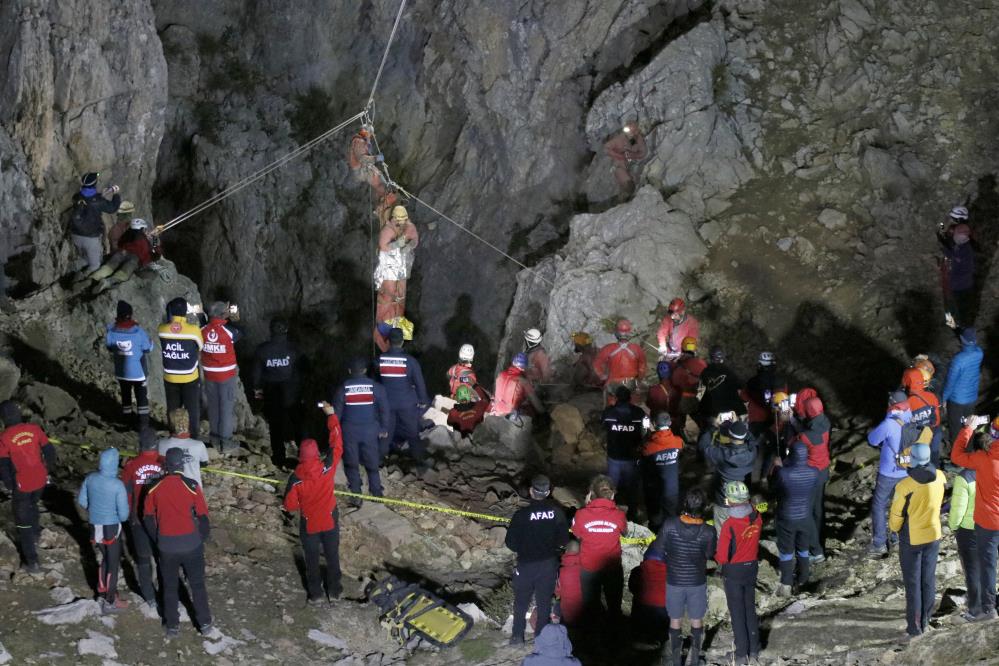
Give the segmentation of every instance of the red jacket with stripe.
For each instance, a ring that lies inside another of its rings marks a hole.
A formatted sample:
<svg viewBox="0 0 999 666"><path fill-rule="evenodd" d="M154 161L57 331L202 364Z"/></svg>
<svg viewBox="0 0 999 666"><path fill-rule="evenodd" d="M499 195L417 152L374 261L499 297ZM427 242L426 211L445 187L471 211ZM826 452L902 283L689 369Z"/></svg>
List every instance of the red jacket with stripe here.
<svg viewBox="0 0 999 666"><path fill-rule="evenodd" d="M222 382L235 377L238 371L234 344L241 337L238 329L227 325L228 321L223 318L212 318L207 326L203 327L201 331L204 342L201 354L201 363L206 381Z"/></svg>
<svg viewBox="0 0 999 666"><path fill-rule="evenodd" d="M759 545L762 529L762 515L753 510L747 515L739 517L731 516L725 520L721 528L715 555L715 559L720 565L752 562L758 560Z"/></svg>
<svg viewBox="0 0 999 666"><path fill-rule="evenodd" d="M121 479L127 489L130 510L129 519L133 523L139 521L145 492L148 486L163 475L163 459L157 450L140 452L138 456L128 460L123 469Z"/></svg>
<svg viewBox="0 0 999 666"><path fill-rule="evenodd" d="M607 384L618 382L628 379L643 379L646 373L646 360L644 352L640 346L634 343L615 342L604 346L600 349L594 362L594 369L597 374Z"/></svg>
<svg viewBox="0 0 999 666"><path fill-rule="evenodd" d="M162 477L154 482L147 491L144 502L143 522L161 551L170 552L186 552L198 547L208 538L209 529L207 505L200 487L195 481L183 476L180 472L174 472Z"/></svg>
<svg viewBox="0 0 999 666"><path fill-rule="evenodd" d="M614 501L609 499L598 498L591 501L576 513L573 519L571 531L580 541L580 560L582 568L590 572L600 571L621 561L621 551L620 537L627 533L627 520L624 512L618 509Z"/></svg>
<svg viewBox="0 0 999 666"><path fill-rule="evenodd" d="M44 488L48 479L48 469L43 455L54 460L55 452L44 431L37 425L30 423L19 423L6 428L0 435L0 471L4 471L4 481L22 493L29 493Z"/></svg>
<svg viewBox="0 0 999 666"><path fill-rule="evenodd" d="M338 417L334 414L328 417L327 422L329 433L329 448L324 458L320 459L317 442L311 439L303 440L300 449L300 461L288 481L283 504L286 511L293 512L300 512L307 534L315 534L335 529L337 525L333 516L336 504L334 477L343 453L343 442Z"/></svg>

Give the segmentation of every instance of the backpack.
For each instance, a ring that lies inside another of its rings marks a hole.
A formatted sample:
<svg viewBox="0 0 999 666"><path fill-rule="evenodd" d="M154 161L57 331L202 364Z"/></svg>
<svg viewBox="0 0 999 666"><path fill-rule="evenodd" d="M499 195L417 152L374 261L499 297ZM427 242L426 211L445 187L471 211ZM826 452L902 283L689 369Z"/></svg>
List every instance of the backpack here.
<svg viewBox="0 0 999 666"><path fill-rule="evenodd" d="M892 417L901 427L901 433L898 451L896 454L896 466L903 469L908 469L911 465L911 447L916 444L924 427L911 422L905 423L899 419Z"/></svg>
<svg viewBox="0 0 999 666"><path fill-rule="evenodd" d="M69 229L71 234L79 235L87 232L88 212L88 204L86 200L81 197L75 203L70 210L69 219Z"/></svg>
<svg viewBox="0 0 999 666"><path fill-rule="evenodd" d="M474 622L469 615L415 584L408 584L394 576L389 576L376 584L369 594L370 601L380 608L382 624L400 644L406 645L415 638L424 640L438 647L449 647L457 643L472 629Z"/></svg>

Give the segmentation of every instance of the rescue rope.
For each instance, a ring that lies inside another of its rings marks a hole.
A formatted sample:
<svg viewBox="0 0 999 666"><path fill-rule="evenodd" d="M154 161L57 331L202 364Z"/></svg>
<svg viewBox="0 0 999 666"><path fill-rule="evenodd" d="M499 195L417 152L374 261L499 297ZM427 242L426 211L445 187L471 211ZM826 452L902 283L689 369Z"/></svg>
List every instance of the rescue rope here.
<svg viewBox="0 0 999 666"><path fill-rule="evenodd" d="M365 110L373 116L373 109L374 99L387 58L398 29L407 0L401 0L401 2L384 52L366 105Z"/></svg>
<svg viewBox="0 0 999 666"><path fill-rule="evenodd" d="M366 112L362 111L335 126L248 176L244 178L189 210L179 215L162 225L156 227L156 231L161 234L196 215L210 208L252 184L260 180L279 168L300 156L310 151L318 145L324 142L351 124L363 118Z"/></svg>

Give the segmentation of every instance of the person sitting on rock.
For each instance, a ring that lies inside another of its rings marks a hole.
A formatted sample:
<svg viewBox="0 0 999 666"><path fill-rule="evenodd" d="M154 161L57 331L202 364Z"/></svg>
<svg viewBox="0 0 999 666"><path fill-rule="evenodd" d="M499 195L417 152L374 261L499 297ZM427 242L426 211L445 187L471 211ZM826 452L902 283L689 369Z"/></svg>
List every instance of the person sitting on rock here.
<svg viewBox="0 0 999 666"><path fill-rule="evenodd" d="M131 305L125 301L119 300L116 307L116 318L114 324L108 325L105 340L106 347L112 354L114 359L115 375L120 389L123 415L128 419L137 414L137 429L141 430L149 425L148 377L148 355L152 350L152 343L148 333L133 320L133 310Z"/></svg>
<svg viewBox="0 0 999 666"><path fill-rule="evenodd" d="M688 338L699 339L699 323L697 319L686 312L686 302L680 298L675 298L669 303L667 314L663 319L657 331L658 348L659 354L667 360L673 361L681 356L683 342Z"/></svg>
<svg viewBox="0 0 999 666"><path fill-rule="evenodd" d="M524 331L524 352L527 358L527 366L525 372L526 378L537 388L551 382L554 376L554 370L549 356L542 343L543 339L541 332L536 327Z"/></svg>
<svg viewBox="0 0 999 666"><path fill-rule="evenodd" d="M490 406L490 400L488 395L482 387L476 384L474 390L468 386L463 385L458 387L456 397L456 405L448 412L447 424L455 429L464 437L470 436L477 426L483 421L484 417Z"/></svg>
<svg viewBox="0 0 999 666"><path fill-rule="evenodd" d="M79 506L88 511L88 519L92 529L91 540L97 547L101 556L98 575L97 591L100 598L102 612L106 614L120 612L128 607L127 603L117 595L117 587L122 549L122 524L128 520L130 514L128 497L125 486L118 477L119 454L117 449L111 448L101 452L98 472L88 474L80 488L76 499Z"/></svg>
<svg viewBox="0 0 999 666"><path fill-rule="evenodd" d="M498 375L496 380L492 403L488 414L495 416L500 416L516 419L522 414L542 413L546 410L537 395L532 384L524 375L528 363L527 356L523 353L516 353L513 358L509 367Z"/></svg>
<svg viewBox="0 0 999 666"><path fill-rule="evenodd" d="M629 122L618 132L605 142L604 146L605 154L611 159L612 165L611 169L622 197L627 197L633 194L636 186L634 177L631 172L631 165L645 159L648 154L647 144L636 122Z"/></svg>
<svg viewBox="0 0 999 666"><path fill-rule="evenodd" d="M581 662L571 655L573 648L566 628L558 624L546 624L535 640L533 652L521 661L521 666L581 666Z"/></svg>
<svg viewBox="0 0 999 666"><path fill-rule="evenodd" d="M105 189L103 193L98 193L98 180L100 173L91 172L83 175L80 180L81 186L79 192L74 194L69 224L72 241L80 256L75 268L85 275L92 273L100 267L103 250L103 240L105 229L102 214L107 213L111 214L117 211L121 203L118 186L114 185Z"/></svg>
<svg viewBox="0 0 999 666"><path fill-rule="evenodd" d="M132 201L123 200L120 205L117 211L116 220L109 229L107 234L108 242L108 246L112 251L118 247L118 243L121 237L130 227L131 222L134 217L135 207Z"/></svg>
<svg viewBox="0 0 999 666"><path fill-rule="evenodd" d="M319 552L321 546L326 560L326 589L325 596L327 601L338 598L342 591L339 553L340 523L334 487L334 478L343 453L343 440L339 421L332 407L327 403L323 403L323 410L327 417L327 429L329 433L329 445L325 455L321 460L316 440L304 439L299 448L299 461L293 473L289 476L283 500L283 508L290 513L300 512L299 532L304 555L307 587L307 601L311 606L321 603L323 591L320 581Z"/></svg>
<svg viewBox="0 0 999 666"><path fill-rule="evenodd" d="M644 380L646 369L646 361L644 352L640 346L629 341L632 334L632 323L627 319L620 319L617 323L615 329L616 342L608 344L601 348L594 362L594 370L602 380L608 404L614 404L610 398L616 387L622 385L629 388L634 398L638 398L639 383Z"/></svg>
<svg viewBox="0 0 999 666"><path fill-rule="evenodd" d="M593 344L592 337L586 332L577 332L572 334L574 352L577 356L573 365L573 386L579 388L602 388L603 383L594 368L597 352Z"/></svg>
<svg viewBox="0 0 999 666"><path fill-rule="evenodd" d="M586 498L586 505L577 511L572 521L572 533L580 540L581 585L586 617L591 618L599 617L602 606L601 593L605 599L608 611L612 620L620 619L623 589L623 573L620 538L627 535L627 519L625 514L615 503L615 488L610 478L604 475L597 475L593 480Z"/></svg>
<svg viewBox="0 0 999 666"><path fill-rule="evenodd" d="M146 232L148 224L144 219L136 218L131 221L129 228L119 239L117 249L100 268L85 278L94 282L91 288L91 294L99 294L127 280L138 270L144 268L160 257L154 252L152 243Z"/></svg>
<svg viewBox="0 0 999 666"><path fill-rule="evenodd" d="M573 538L567 544L561 559L555 593L557 600L557 614L561 623L571 627L578 625L582 621L584 607L581 581L580 546L579 541Z"/></svg>
<svg viewBox="0 0 999 666"><path fill-rule="evenodd" d="M385 185L377 164L385 161L383 155L374 153L375 149L373 142L373 127L365 123L352 138L350 144L348 154L348 165L355 181L368 184L372 189L376 199L381 199L386 193Z"/></svg>
<svg viewBox="0 0 999 666"><path fill-rule="evenodd" d="M449 384L449 394L452 399L457 399L457 392L460 386L465 386L474 389L478 384L476 375L472 367L472 363L474 359L475 351L473 346L469 344L463 344L459 349L458 358L458 362L450 367L447 372L447 376Z"/></svg>
<svg viewBox="0 0 999 666"><path fill-rule="evenodd" d="M789 596L795 588L799 589L808 583L810 572L809 544L814 540L815 523L812 514L812 505L815 487L819 480L819 471L808 464L808 450L806 445L800 441L792 444L788 456L782 460L777 458L776 484L778 500L776 524L779 561L780 582L776 592L777 596Z"/></svg>
<svg viewBox="0 0 999 666"><path fill-rule="evenodd" d="M10 400L0 403L0 412L5 428L0 434L0 480L12 495L11 504L24 570L31 574L40 573L37 549L37 538L41 530L38 503L49 479L49 475L56 463L56 451L43 430L35 424L24 423L20 407Z"/></svg>

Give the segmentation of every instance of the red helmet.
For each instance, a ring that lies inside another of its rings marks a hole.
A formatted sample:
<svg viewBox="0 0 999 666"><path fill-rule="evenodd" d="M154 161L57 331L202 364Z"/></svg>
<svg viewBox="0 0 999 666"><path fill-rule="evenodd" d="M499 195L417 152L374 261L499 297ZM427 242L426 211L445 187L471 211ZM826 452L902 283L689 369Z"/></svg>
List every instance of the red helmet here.
<svg viewBox="0 0 999 666"><path fill-rule="evenodd" d="M928 382L931 377L926 369L921 367L913 367L905 370L902 379L902 385L909 393L914 389L923 389L927 386Z"/></svg>
<svg viewBox="0 0 999 666"><path fill-rule="evenodd" d="M671 313L676 313L683 314L685 311L685 303L683 299L679 298L675 298L669 303L668 310Z"/></svg>
<svg viewBox="0 0 999 666"><path fill-rule="evenodd" d="M615 331L618 336L627 336L631 335L632 331L632 323L627 319L621 319L617 322Z"/></svg>
<svg viewBox="0 0 999 666"><path fill-rule="evenodd" d="M804 404L804 412L806 417L810 419L816 417L824 412L824 406L821 400L817 397L813 397L806 400Z"/></svg>

